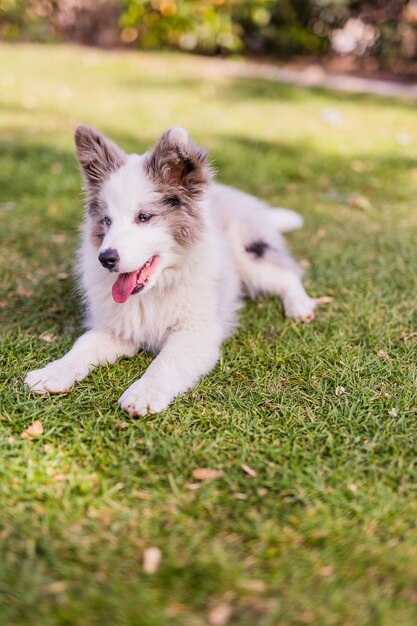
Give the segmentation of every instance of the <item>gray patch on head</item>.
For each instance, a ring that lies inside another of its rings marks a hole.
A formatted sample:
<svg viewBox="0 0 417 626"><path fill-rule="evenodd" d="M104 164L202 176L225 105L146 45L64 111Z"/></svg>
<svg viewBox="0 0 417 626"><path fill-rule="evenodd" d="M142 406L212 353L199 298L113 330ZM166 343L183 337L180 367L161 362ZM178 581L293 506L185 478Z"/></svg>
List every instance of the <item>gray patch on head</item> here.
<svg viewBox="0 0 417 626"><path fill-rule="evenodd" d="M87 210L91 219L90 226L90 234L92 243L96 247L100 247L104 239L107 230L105 225L101 221L106 212L106 206L96 194L90 196L87 200Z"/></svg>
<svg viewBox="0 0 417 626"><path fill-rule="evenodd" d="M185 139L177 133L166 131L147 156L145 162L145 171L163 197L161 204L161 213L165 215L175 239L180 243L191 243L197 240L203 226L201 213L197 203L202 198L212 178L212 171L207 159L207 152L201 149L188 139L184 130Z"/></svg>

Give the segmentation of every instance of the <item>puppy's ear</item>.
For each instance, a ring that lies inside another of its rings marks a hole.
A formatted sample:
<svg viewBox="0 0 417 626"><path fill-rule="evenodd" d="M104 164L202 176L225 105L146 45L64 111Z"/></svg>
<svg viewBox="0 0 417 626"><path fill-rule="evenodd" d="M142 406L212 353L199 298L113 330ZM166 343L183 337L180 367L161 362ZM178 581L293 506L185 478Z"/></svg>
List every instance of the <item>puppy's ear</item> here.
<svg viewBox="0 0 417 626"><path fill-rule="evenodd" d="M212 171L207 159L207 152L194 144L190 139L186 130L179 127L174 127L165 132L147 156L145 164L146 171L161 189L164 192L176 190L192 199L200 198L211 180L212 176Z"/></svg>
<svg viewBox="0 0 417 626"><path fill-rule="evenodd" d="M77 155L87 187L91 190L98 189L109 176L123 165L126 159L126 155L118 146L95 130L87 126L78 126L75 131L75 142L77 151Z"/></svg>

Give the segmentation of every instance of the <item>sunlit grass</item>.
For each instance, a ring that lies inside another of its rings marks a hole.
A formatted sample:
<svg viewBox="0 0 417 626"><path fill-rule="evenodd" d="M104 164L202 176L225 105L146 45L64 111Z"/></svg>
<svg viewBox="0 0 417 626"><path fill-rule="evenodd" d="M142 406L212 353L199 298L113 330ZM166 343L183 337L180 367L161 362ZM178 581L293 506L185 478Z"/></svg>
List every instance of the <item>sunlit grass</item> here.
<svg viewBox="0 0 417 626"><path fill-rule="evenodd" d="M0 581L0 624L68 625L197 626L213 623L212 608L225 604L232 626L318 625L412 625L416 624L417 546L416 269L417 116L410 104L361 96L351 97L214 74L208 62L171 54L147 55L61 47L1 46L0 51L0 106L1 368ZM196 140L209 148L220 179L304 214L306 227L290 237L291 247L307 268L306 284L313 297L328 296L334 300L320 307L315 323L303 327L284 319L280 303L266 297L244 307L239 332L225 344L218 368L162 415L131 421L117 408L117 398L151 361L147 354L96 371L68 396L43 399L29 396L21 383L27 371L62 355L81 332L80 308L71 276L82 209L80 182L73 153L72 133L78 123L90 124L109 134L127 150L143 151L170 125L185 125ZM156 575L143 574L142 553L148 546L159 546L163 559ZM203 467L221 469L223 476L198 486L192 470ZM19 435L36 419L43 423L44 435L30 442ZM51 344L39 338L47 331ZM252 477L241 465L256 470Z"/></svg>

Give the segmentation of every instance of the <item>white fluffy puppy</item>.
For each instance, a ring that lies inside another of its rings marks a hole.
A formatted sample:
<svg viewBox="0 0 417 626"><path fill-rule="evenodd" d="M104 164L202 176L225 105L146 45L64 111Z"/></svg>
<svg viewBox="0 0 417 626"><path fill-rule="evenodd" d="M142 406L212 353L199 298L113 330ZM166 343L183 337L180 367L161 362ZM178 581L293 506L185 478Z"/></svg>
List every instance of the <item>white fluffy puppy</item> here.
<svg viewBox="0 0 417 626"><path fill-rule="evenodd" d="M126 390L119 400L121 407L131 416L160 412L166 408L175 396L185 392L214 367L219 357L222 342L236 327L238 310L245 292L253 297L260 293L276 294L281 297L287 316L302 321L313 320L315 303L306 293L302 285L300 268L288 253L280 233L302 226L301 216L285 209L271 209L257 199L237 190L213 183L206 152L197 147L183 128L173 128L164 133L151 150L143 155L125 153L111 141L89 127L79 126L75 133L77 152L87 192L86 216L80 253L79 274L87 309L86 324L87 330L64 357L28 374L25 381L32 391L40 394L65 392L99 365L113 363L120 356L132 356L140 350L149 350L157 355L143 375Z"/></svg>

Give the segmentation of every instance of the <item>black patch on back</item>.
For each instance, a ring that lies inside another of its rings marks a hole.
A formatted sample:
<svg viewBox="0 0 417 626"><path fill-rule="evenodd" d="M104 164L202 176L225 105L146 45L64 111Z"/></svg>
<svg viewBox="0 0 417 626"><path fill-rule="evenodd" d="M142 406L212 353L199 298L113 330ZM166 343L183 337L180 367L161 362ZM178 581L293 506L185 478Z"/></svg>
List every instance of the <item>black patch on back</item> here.
<svg viewBox="0 0 417 626"><path fill-rule="evenodd" d="M269 244L261 240L258 240L250 244L245 247L246 252L247 252L254 255L254 256L258 258L262 258L269 247Z"/></svg>

